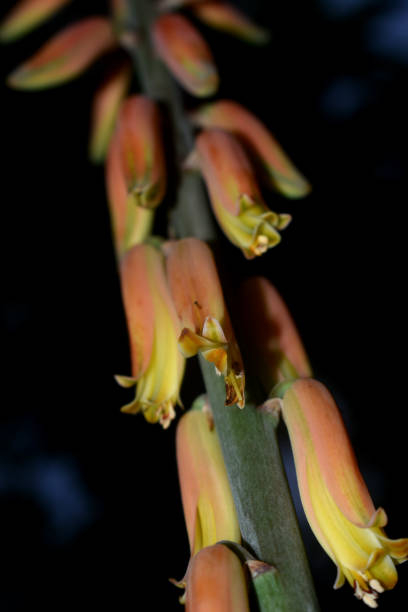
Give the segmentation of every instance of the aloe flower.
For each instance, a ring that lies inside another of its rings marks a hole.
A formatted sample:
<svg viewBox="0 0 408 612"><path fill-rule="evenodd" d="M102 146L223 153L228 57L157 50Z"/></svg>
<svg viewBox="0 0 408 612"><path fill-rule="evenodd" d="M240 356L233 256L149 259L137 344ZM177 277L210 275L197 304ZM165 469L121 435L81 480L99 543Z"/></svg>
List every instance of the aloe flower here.
<svg viewBox="0 0 408 612"><path fill-rule="evenodd" d="M124 61L107 75L103 82L96 91L94 95L91 114L91 130L89 147L91 160L98 164L104 160L115 125L121 104L126 95L130 84L131 76L131 67L130 62Z"/></svg>
<svg viewBox="0 0 408 612"><path fill-rule="evenodd" d="M207 1L193 4L194 15L208 26L227 32L238 37L248 42L256 44L265 44L269 39L269 33L265 30L251 21L248 17L232 4L227 2L217 1Z"/></svg>
<svg viewBox="0 0 408 612"><path fill-rule="evenodd" d="M184 514L191 552L192 556L203 548L213 544L220 540L228 540L240 543L240 532L237 517L218 436L208 410L192 409L182 416L177 426L176 448L177 452L177 462Z"/></svg>
<svg viewBox="0 0 408 612"><path fill-rule="evenodd" d="M243 568L237 556L228 548L222 544L216 544L200 551L190 562L186 577L186 612L249 612L248 596L245 576Z"/></svg>
<svg viewBox="0 0 408 612"><path fill-rule="evenodd" d="M249 111L237 102L226 100L220 100L202 107L192 114L192 119L197 125L207 128L219 128L230 132L237 136L245 145L263 170L266 177L271 186L289 198L298 198L303 197L309 193L311 188L309 183L295 167L283 150L273 135L261 121Z"/></svg>
<svg viewBox="0 0 408 612"><path fill-rule="evenodd" d="M393 588L398 580L394 563L400 563L408 559L408 539L390 540L382 530L388 521L383 508L375 508L357 465L356 459L337 407L331 395L321 383L310 379L300 379L294 383L284 396L282 412L290 437L296 468L298 484L304 509L310 525L320 543L337 567L337 577L334 588L340 588L346 579L354 589L356 597L372 608L377 607L377 596L385 590Z"/></svg>
<svg viewBox="0 0 408 612"><path fill-rule="evenodd" d="M166 186L166 169L160 116L157 104L145 96L135 95L126 99L121 106L114 135L112 139L114 143L112 155L117 155L117 163L125 182L128 194L133 200L135 206L141 206L147 208L155 208L160 204L165 194Z"/></svg>
<svg viewBox="0 0 408 612"><path fill-rule="evenodd" d="M72 0L19 0L12 8L0 24L0 42L11 42L25 35L49 19Z"/></svg>
<svg viewBox="0 0 408 612"><path fill-rule="evenodd" d="M245 403L244 393L245 381L242 359L224 300L221 286L213 256L208 246L203 242L195 238L188 238L182 240L169 242L165 245L167 276L174 303L183 328L179 340L179 346L184 356L189 357L200 352L207 361L214 364L218 373L224 375L226 388L226 405L237 404L242 408Z"/></svg>
<svg viewBox="0 0 408 612"><path fill-rule="evenodd" d="M40 89L59 85L76 77L84 71L99 57L116 46L116 42L110 21L102 17L89 17L69 26L49 40L35 55L16 69L8 78L8 84L17 89Z"/></svg>
<svg viewBox="0 0 408 612"><path fill-rule="evenodd" d="M284 301L276 289L265 277L254 277L245 281L240 291L240 297L242 328L247 337L247 343L255 370L263 385L264 389L268 392L278 383L289 378L310 377L312 373L308 358L294 321Z"/></svg>
<svg viewBox="0 0 408 612"><path fill-rule="evenodd" d="M175 415L174 405L179 402L179 392L184 371L184 359L178 349L177 341L181 328L168 289L165 276L163 257L160 252L150 245L137 245L125 254L120 263L121 287L128 329L131 353L132 377L116 376L117 381L124 387L136 386L135 400L122 408L122 412L135 413L142 412L148 422L154 423L159 422L166 429Z"/></svg>
<svg viewBox="0 0 408 612"><path fill-rule="evenodd" d="M180 84L190 93L195 96L202 97L210 96L216 92L219 80L217 70L210 50L207 44L195 27L183 16L176 14L164 14L155 21L153 29L153 39L157 53Z"/></svg>
<svg viewBox="0 0 408 612"><path fill-rule="evenodd" d="M122 170L119 139L113 137L110 142L106 162L105 176L106 180L106 188L110 213L114 244L118 260L128 250L134 246L143 242L150 233L152 227L154 216L154 211L150 209L135 205L133 197L128 192L125 176Z"/></svg>
<svg viewBox="0 0 408 612"><path fill-rule="evenodd" d="M213 210L222 229L232 243L241 248L246 258L251 259L279 243L281 239L279 232L287 226L291 219L290 215L284 214L278 214L268 209L262 198L251 164L242 146L233 136L220 130L210 129L200 133L196 140L195 155L197 159L192 158L192 162L197 164L203 175L208 189Z"/></svg>

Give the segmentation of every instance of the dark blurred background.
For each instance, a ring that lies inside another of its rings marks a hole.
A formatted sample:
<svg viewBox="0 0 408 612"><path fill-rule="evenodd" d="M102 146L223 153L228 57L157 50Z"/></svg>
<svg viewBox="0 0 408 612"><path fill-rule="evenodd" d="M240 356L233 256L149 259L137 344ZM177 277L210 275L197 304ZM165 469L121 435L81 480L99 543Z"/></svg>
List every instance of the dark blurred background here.
<svg viewBox="0 0 408 612"><path fill-rule="evenodd" d="M75 2L49 23L20 42L1 48L2 220L0 241L3 265L1 313L3 364L3 395L0 431L0 539L4 566L0 588L1 611L20 611L37 606L47 610L108 606L116 610L181 609L169 577L182 577L189 556L177 482L174 448L174 426L167 432L118 411L129 398L113 381L113 373L129 373L128 348L104 192L103 169L92 167L86 157L91 96L103 73L103 61L71 84L45 92L26 93L9 90L4 84L5 76L69 20L105 10L104 1ZM237 3L273 33L268 48L250 47L230 37L202 28L214 51L222 75L221 97L235 98L258 114L270 127L315 188L305 201L292 202L265 192L272 209L291 212L294 218L279 247L250 264L222 238L228 259L242 274L265 273L284 295L303 337L317 377L329 386L341 408L374 502L388 511L390 537L408 536L406 505L406 429L405 356L407 302L405 287L407 127L408 2L403 0L241 0ZM335 568L313 537L300 512L300 519L322 610L363 609L348 586L333 592ZM382 611L402 609L408 595L408 567L400 566L400 585L380 599ZM202 390L191 365L183 397L186 405ZM14 4L2 1L0 17ZM283 438L283 453L288 462L289 452Z"/></svg>

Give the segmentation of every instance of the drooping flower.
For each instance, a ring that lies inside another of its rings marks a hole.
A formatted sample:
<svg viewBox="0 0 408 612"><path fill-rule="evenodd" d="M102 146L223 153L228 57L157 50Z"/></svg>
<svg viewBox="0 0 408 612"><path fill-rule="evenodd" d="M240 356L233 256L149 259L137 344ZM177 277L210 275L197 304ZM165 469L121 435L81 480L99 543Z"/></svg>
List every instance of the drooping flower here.
<svg viewBox="0 0 408 612"><path fill-rule="evenodd" d="M243 13L236 7L228 2L214 1L206 1L199 3L194 3L193 8L195 16L206 24L214 28L227 32L240 38L248 42L256 44L265 44L269 39L269 35L268 31L255 24Z"/></svg>
<svg viewBox="0 0 408 612"><path fill-rule="evenodd" d="M282 380L301 377L310 377L312 373L307 355L297 329L290 313L284 301L276 289L265 277L253 277L243 283L240 293L240 306L242 327L246 336L247 344L255 370L263 385L264 389L268 392Z"/></svg>
<svg viewBox="0 0 408 612"><path fill-rule="evenodd" d="M339 412L331 395L321 383L310 379L298 379L284 395L282 413L289 432L296 468L298 484L304 509L310 525L321 545L337 566L337 577L334 588L340 588L346 579L354 589L356 597L372 608L377 607L377 596L385 590L393 588L398 580L394 563L400 563L408 559L408 539L390 540L385 534L383 528L387 522L387 517L383 508L375 508L357 465L356 459Z"/></svg>
<svg viewBox="0 0 408 612"><path fill-rule="evenodd" d="M177 426L176 448L177 452L177 462L184 514L191 552L192 556L206 546L212 545L221 540L240 542L240 533L237 516L224 462L219 439L208 408L203 409L192 409L182 416Z"/></svg>
<svg viewBox="0 0 408 612"><path fill-rule="evenodd" d="M278 244L281 239L278 230L283 230L291 220L290 214L278 214L268 209L262 198L251 164L242 146L232 135L217 129L209 129L201 132L197 138L193 161L197 164L203 175L208 189L213 210L222 229L232 243L241 248L245 256L249 259L262 254L268 249Z"/></svg>
<svg viewBox="0 0 408 612"><path fill-rule="evenodd" d="M245 404L244 390L245 380L242 360L225 303L214 259L210 249L205 243L195 238L189 238L177 241L171 241L165 244L167 276L173 299L182 327L179 343L180 348L185 357L190 357L200 352L207 361L214 364L218 373L224 375L226 387L226 405L237 404L242 408Z"/></svg>
<svg viewBox="0 0 408 612"><path fill-rule="evenodd" d="M76 77L84 71L99 57L117 45L110 21L102 17L89 17L69 26L49 40L36 54L16 69L8 78L8 84L12 87L18 89L41 89L56 86Z"/></svg>
<svg viewBox="0 0 408 612"><path fill-rule="evenodd" d="M295 167L267 127L255 116L237 102L226 100L221 100L203 106L192 114L192 119L197 125L207 128L218 128L231 132L237 136L249 150L262 169L271 186L289 198L298 198L303 197L309 193L311 188L309 183Z"/></svg>
<svg viewBox="0 0 408 612"><path fill-rule="evenodd" d="M124 61L107 75L104 81L95 92L93 102L91 114L91 130L89 147L91 160L98 164L104 160L115 125L121 103L125 97L130 84L131 76L131 67L129 61Z"/></svg>
<svg viewBox="0 0 408 612"><path fill-rule="evenodd" d="M115 132L112 138L112 156L117 156L116 162L120 171L123 175L127 191L135 206L141 206L147 208L154 208L158 206L164 197L166 188L166 168L160 116L157 104L146 96L134 95L124 101L120 109Z"/></svg>
<svg viewBox="0 0 408 612"><path fill-rule="evenodd" d="M219 80L217 70L209 47L197 29L183 16L176 14L164 14L155 21L153 29L153 39L157 52L174 76L185 89L194 96L203 97L210 96L216 92Z"/></svg>
<svg viewBox="0 0 408 612"><path fill-rule="evenodd" d="M248 596L245 576L243 568L237 556L226 546L220 543L203 549L196 556L191 559L186 576L186 612L249 612Z"/></svg>
<svg viewBox="0 0 408 612"><path fill-rule="evenodd" d="M19 0L12 8L0 24L0 41L5 43L14 41L28 33L49 19L72 0Z"/></svg>
<svg viewBox="0 0 408 612"><path fill-rule="evenodd" d="M154 216L154 210L135 205L133 197L128 192L125 176L122 170L119 139L113 137L110 143L106 163L105 175L106 181L106 188L108 200L115 248L118 259L128 250L134 246L143 242L150 233L152 227Z"/></svg>
<svg viewBox="0 0 408 612"><path fill-rule="evenodd" d="M171 299L166 281L162 254L151 245L137 245L125 254L120 263L121 287L128 329L131 353L132 377L117 376L117 381L124 387L136 386L136 395L133 401L121 409L125 412L132 413L143 412L146 420L152 423L160 422L164 428L168 427L175 414L174 405L179 402L179 392L184 371L184 359L178 349L177 341L181 328Z"/></svg>

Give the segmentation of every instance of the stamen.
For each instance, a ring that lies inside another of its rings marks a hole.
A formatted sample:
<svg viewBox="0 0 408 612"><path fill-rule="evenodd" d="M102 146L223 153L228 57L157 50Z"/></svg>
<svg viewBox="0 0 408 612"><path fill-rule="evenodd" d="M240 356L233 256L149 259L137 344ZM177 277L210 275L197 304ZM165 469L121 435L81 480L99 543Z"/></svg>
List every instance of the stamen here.
<svg viewBox="0 0 408 612"><path fill-rule="evenodd" d="M365 604L369 607L374 609L378 607L378 604L376 600L376 594L372 593L367 594L367 593L363 595L362 599Z"/></svg>
<svg viewBox="0 0 408 612"><path fill-rule="evenodd" d="M383 593L385 589L384 588L380 582L376 579L371 579L369 582L370 587L375 591L378 593Z"/></svg>

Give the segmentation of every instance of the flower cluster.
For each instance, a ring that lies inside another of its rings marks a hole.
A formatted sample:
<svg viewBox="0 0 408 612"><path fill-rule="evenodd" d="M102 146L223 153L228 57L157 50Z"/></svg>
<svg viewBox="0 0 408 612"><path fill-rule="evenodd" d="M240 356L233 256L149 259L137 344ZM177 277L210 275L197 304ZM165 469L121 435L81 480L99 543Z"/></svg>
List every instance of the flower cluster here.
<svg viewBox="0 0 408 612"><path fill-rule="evenodd" d="M225 406L245 407L245 377L243 361L224 298L213 254L207 244L195 238L163 241L151 238L155 210L166 199L168 176L161 109L158 102L142 94L130 95L131 73L128 51L138 43L127 1L111 0L111 17L91 16L64 28L9 76L8 83L16 89L29 90L58 86L78 76L102 58L111 64L93 98L89 153L93 162L105 162L106 188L129 338L132 375L115 377L123 388L135 387L134 399L121 409L127 413L142 413L147 421L167 428L175 417L187 358L200 354L225 381ZM375 508L362 477L338 409L328 390L312 377L311 366L290 312L276 289L265 278L255 277L245 282L239 295L242 334L251 366L268 400L258 409L280 411L289 433L303 506L313 532L337 567L336 589L348 580L358 599L375 609L379 594L394 587L398 578L395 565L408 559L408 539L390 540L383 531L388 519L383 508ZM220 100L203 105L189 116L197 131L193 149L184 164L184 171L199 170L204 180L214 215L226 237L250 260L280 243L281 233L289 224L292 216L271 211L265 199L260 181L289 199L299 199L310 193L310 184L293 164L266 125L234 100ZM219 541L240 542L240 528L221 447L210 407L205 399L181 417L177 429L177 462L191 557L184 584L187 611L247 612L249 608L244 572L238 557ZM216 94L220 79L214 56L204 38L187 15L189 11L199 21L255 44L266 44L269 35L228 2L204 0L160 0L157 13L148 33L156 56L187 93L200 99ZM0 25L0 42L7 43L18 39L62 10L71 0L19 0Z"/></svg>

